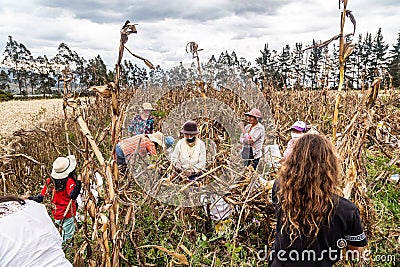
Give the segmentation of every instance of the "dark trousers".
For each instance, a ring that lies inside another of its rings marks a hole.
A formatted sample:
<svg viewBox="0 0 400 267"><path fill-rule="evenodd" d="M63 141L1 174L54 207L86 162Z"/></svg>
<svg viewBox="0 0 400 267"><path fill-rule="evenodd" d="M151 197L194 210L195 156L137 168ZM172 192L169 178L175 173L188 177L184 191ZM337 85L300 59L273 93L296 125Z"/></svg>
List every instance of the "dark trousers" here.
<svg viewBox="0 0 400 267"><path fill-rule="evenodd" d="M257 167L259 162L260 158L255 159L245 160L245 166L247 166L252 165L254 170L256 170Z"/></svg>

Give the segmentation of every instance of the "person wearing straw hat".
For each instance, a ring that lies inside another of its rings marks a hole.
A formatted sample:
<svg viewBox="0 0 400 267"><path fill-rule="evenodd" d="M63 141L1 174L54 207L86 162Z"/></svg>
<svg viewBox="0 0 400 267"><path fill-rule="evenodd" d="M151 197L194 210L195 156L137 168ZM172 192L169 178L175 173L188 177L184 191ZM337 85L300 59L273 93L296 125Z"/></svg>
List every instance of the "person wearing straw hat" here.
<svg viewBox="0 0 400 267"><path fill-rule="evenodd" d="M245 114L249 123L245 127L242 122L239 123L242 133L240 137L240 141L243 145L241 153L242 158L245 162L245 166L251 165L255 171L262 155L262 147L264 142L265 136L265 127L259 122L262 116L261 112L255 107Z"/></svg>
<svg viewBox="0 0 400 267"><path fill-rule="evenodd" d="M154 118L155 117L151 116L151 111L155 109L152 107L151 103L143 103L142 108L139 113L134 116L128 127L128 132L129 136L133 136L141 134L152 134L154 131Z"/></svg>
<svg viewBox="0 0 400 267"><path fill-rule="evenodd" d="M53 166L51 174L51 178L47 178L45 184L42 189L40 194L36 196L25 196L22 198L33 200L40 203L48 193L49 186L53 184L51 193L52 197L51 204L52 202L52 213L56 223L62 226L62 233L63 243L72 238L75 232L74 216L76 215L76 199L80 192L81 188L81 176L76 174L76 167L77 163L74 155L70 155L66 157L59 157L53 162Z"/></svg>
<svg viewBox="0 0 400 267"><path fill-rule="evenodd" d="M165 140L164 136L161 132L157 132L153 134L142 134L130 137L123 139L117 143L115 150L116 150L117 160L117 165L124 165L128 163L130 159L138 148L138 154L143 157L147 155L157 156L157 146L161 146L163 150L165 147ZM171 139L167 137L169 141Z"/></svg>
<svg viewBox="0 0 400 267"><path fill-rule="evenodd" d="M199 133L197 126L197 122L189 120L183 126L181 133L183 134L184 138L178 141L171 156L171 161L176 170L181 173L190 180L194 180L206 166L206 150L205 143L197 137Z"/></svg>

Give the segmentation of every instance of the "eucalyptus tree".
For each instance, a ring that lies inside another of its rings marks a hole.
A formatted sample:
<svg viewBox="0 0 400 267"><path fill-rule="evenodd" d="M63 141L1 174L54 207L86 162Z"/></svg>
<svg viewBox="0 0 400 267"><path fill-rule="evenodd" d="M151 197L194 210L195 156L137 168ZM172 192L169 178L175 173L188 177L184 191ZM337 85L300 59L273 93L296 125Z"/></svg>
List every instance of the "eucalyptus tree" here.
<svg viewBox="0 0 400 267"><path fill-rule="evenodd" d="M277 68L276 68L278 60L277 54L275 50L270 50L268 46L268 44L265 44L263 50L260 50L261 54L261 56L257 58L256 59L256 63L260 70L258 73L258 78L263 79L265 79L268 83L275 84L279 81L279 75L277 75Z"/></svg>
<svg viewBox="0 0 400 267"><path fill-rule="evenodd" d="M9 83L10 83L10 79L8 74L5 70L1 70L0 73L0 90L6 91L7 90L10 88Z"/></svg>
<svg viewBox="0 0 400 267"><path fill-rule="evenodd" d="M316 43L314 39L313 42L312 47L309 59L308 70L308 78L310 79L311 83L311 88L313 89L317 87L318 83L318 79L321 72L321 66L323 57L322 56L322 48L316 45Z"/></svg>
<svg viewBox="0 0 400 267"><path fill-rule="evenodd" d="M353 62L352 63L353 72L355 76L354 81L356 90L361 88L360 82L362 78L363 80L363 55L362 38L362 34L359 34L358 39L358 40L355 44L353 51L353 52L349 57L349 61Z"/></svg>
<svg viewBox="0 0 400 267"><path fill-rule="evenodd" d="M87 89L88 87L96 85L103 84L107 81L104 80L107 75L107 69L105 64L100 55L98 55L93 59L89 59L88 63L85 68L85 75L84 73L85 85Z"/></svg>
<svg viewBox="0 0 400 267"><path fill-rule="evenodd" d="M39 93L47 94L51 94L52 92L52 87L54 87L56 83L54 66L52 61L48 59L46 55L42 56L40 56L35 59L35 64L38 75L38 79L37 83L38 89L37 89Z"/></svg>
<svg viewBox="0 0 400 267"><path fill-rule="evenodd" d="M291 64L293 68L292 69L293 74L292 76L294 80L294 89L299 89L304 86L305 72L306 67L305 69L304 55L303 46L301 43L297 43L296 42L294 51L292 53L292 62Z"/></svg>
<svg viewBox="0 0 400 267"><path fill-rule="evenodd" d="M281 54L278 57L278 71L281 76L281 87L287 88L286 87L291 85L291 78L290 80L291 75L290 75L292 68L292 64L291 66L292 61L290 49L290 45L286 45L282 50Z"/></svg>
<svg viewBox="0 0 400 267"><path fill-rule="evenodd" d="M9 73L16 81L18 85L20 94L22 94L22 88L27 86L24 83L32 60L32 56L30 51L21 43L19 43L12 38L12 36L8 36L8 40L6 44L5 51L3 52L4 58L2 63L9 69Z"/></svg>
<svg viewBox="0 0 400 267"><path fill-rule="evenodd" d="M155 68L155 69L150 70L149 75L149 79L150 83L160 86L162 86L166 80L166 76L165 71L159 66L161 65L157 65Z"/></svg>

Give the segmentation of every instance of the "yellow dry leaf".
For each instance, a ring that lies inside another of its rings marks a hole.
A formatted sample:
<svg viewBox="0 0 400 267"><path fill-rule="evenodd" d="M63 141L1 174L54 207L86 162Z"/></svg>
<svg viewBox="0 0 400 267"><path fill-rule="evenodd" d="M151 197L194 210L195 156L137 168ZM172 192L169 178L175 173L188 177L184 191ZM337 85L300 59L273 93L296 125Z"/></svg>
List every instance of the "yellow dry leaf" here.
<svg viewBox="0 0 400 267"><path fill-rule="evenodd" d="M150 247L154 247L166 253L174 258L174 260L177 260L178 262L178 264L187 265L189 265L189 263L185 255L171 251L167 249L162 246L154 245L145 245L138 248Z"/></svg>

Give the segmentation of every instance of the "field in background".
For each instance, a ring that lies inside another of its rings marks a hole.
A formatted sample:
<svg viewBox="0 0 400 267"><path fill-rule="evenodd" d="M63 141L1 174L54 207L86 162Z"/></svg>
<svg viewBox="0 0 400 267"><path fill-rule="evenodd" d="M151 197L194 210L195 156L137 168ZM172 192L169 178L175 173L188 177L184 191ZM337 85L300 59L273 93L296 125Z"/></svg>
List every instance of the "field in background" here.
<svg viewBox="0 0 400 267"><path fill-rule="evenodd" d="M61 99L43 99L41 100L20 101L16 100L0 103L0 139L9 137L16 131L20 129L32 129L35 125L39 125L47 120L52 120L56 118L62 118L63 116L62 106L63 100Z"/></svg>

